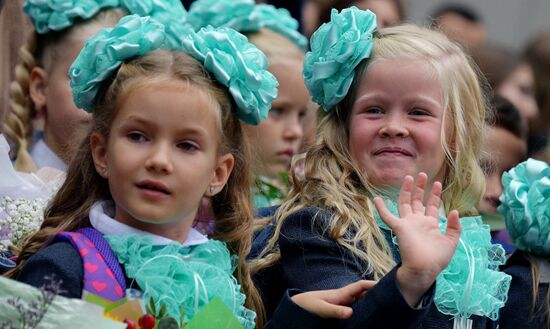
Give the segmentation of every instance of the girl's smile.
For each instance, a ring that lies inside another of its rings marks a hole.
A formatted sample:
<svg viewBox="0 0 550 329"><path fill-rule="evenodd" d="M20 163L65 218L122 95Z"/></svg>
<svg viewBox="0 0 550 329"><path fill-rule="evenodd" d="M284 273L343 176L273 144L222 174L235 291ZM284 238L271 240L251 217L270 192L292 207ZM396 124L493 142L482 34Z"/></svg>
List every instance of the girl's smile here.
<svg viewBox="0 0 550 329"><path fill-rule="evenodd" d="M415 175L420 172L426 172L431 181L444 179L445 169L445 156L442 144L445 137L442 133L445 111L442 90L437 80L435 71L426 60L393 59L376 61L370 64L358 89L357 97L352 109L349 126L349 147L351 155L375 185L398 187L406 175Z"/></svg>

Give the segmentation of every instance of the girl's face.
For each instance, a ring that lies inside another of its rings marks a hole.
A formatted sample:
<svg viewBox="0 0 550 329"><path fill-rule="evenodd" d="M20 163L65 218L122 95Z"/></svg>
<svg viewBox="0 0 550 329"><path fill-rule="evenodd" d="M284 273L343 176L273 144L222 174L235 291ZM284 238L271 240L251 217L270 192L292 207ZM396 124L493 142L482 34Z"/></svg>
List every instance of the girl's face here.
<svg viewBox="0 0 550 329"><path fill-rule="evenodd" d="M442 144L442 132L445 114L444 100L441 88L435 76L435 70L424 60L396 59L376 61L369 65L360 83L349 120L349 147L352 158L367 175L370 182L379 187L399 187L405 175L415 175L420 172L425 172L431 182L443 180L445 175L445 156ZM450 131L450 127L445 127L445 131Z"/></svg>
<svg viewBox="0 0 550 329"><path fill-rule="evenodd" d="M80 140L85 137L86 129L91 121L92 115L76 107L73 100L68 72L71 65L79 53L86 39L98 31L100 27L91 27L83 30L81 34L69 39L59 46L57 55L47 70L37 67L31 73L31 97L38 113L39 118L43 118L44 126L44 141L58 156L66 162L70 162L76 146L80 145Z"/></svg>
<svg viewBox="0 0 550 329"><path fill-rule="evenodd" d="M254 167L257 174L269 176L273 176L281 172L286 172L289 168L292 156L298 152L303 141L304 127L304 118L308 109L309 97L301 72L301 62L297 60L291 60L284 63L280 62L271 65L269 69L279 82L279 91L278 96L273 103L268 118L256 126L247 126L246 130L256 151L257 163Z"/></svg>
<svg viewBox="0 0 550 329"><path fill-rule="evenodd" d="M535 119L538 117L539 111L535 96L535 85L534 74L530 66L524 63L517 67L503 83L497 88L497 93L511 102L519 110L522 117L526 123Z"/></svg>
<svg viewBox="0 0 550 329"><path fill-rule="evenodd" d="M165 81L130 91L117 113L112 123L108 140L98 134L92 135L92 147L96 168L100 175L108 179L110 189L115 205L115 219L128 225L183 242L192 224L202 197L214 195L222 189L228 178L233 166L233 158L232 154L218 155L220 139L220 111L218 103L208 94L194 86L180 81Z"/></svg>
<svg viewBox="0 0 550 329"><path fill-rule="evenodd" d="M509 131L500 127L493 126L487 128L487 138L484 146L483 155L481 162L484 169L486 180L486 188L483 197L478 206L478 210L488 213L492 213L497 212L497 208L501 203L499 198L503 191L503 187L501 181L502 174L515 166L525 158L527 149L526 142Z"/></svg>

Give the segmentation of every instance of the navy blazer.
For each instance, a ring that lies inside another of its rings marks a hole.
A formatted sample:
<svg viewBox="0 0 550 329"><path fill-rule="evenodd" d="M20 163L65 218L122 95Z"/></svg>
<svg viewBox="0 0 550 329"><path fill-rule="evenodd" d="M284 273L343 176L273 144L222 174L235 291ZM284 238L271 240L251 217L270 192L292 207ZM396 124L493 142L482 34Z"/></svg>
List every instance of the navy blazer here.
<svg viewBox="0 0 550 329"><path fill-rule="evenodd" d="M362 279L373 279L363 272L367 265L358 259L349 251L327 236L325 229L330 219L330 214L317 208L304 208L290 215L282 225L279 241L281 260L273 266L263 269L253 277L262 295L268 316L273 313L281 297L289 287L307 291L339 288ZM378 282L365 296L352 305L354 312L349 320L335 320L325 321L333 328L397 328L401 329L406 328L453 328L453 318L440 313L433 302L435 284L426 293L418 309L410 307L403 297L395 276L398 265ZM251 258L257 257L273 233L273 225L267 227L256 235L252 249ZM486 318L473 316L473 328L486 328L489 324ZM396 261L400 261L396 247L394 253ZM391 238L387 233L386 238L392 247Z"/></svg>
<svg viewBox="0 0 550 329"><path fill-rule="evenodd" d="M530 329L548 328L546 324L546 314L542 313L533 314L532 309L532 284L531 266L524 251L516 250L501 269L506 273L512 276L512 279L507 301L505 305L501 310L499 321L499 329L509 329L513 328ZM548 292L550 277L548 259L541 259L542 262L546 262L545 267L541 269L540 274L541 274L537 297L537 305L544 305L544 300Z"/></svg>

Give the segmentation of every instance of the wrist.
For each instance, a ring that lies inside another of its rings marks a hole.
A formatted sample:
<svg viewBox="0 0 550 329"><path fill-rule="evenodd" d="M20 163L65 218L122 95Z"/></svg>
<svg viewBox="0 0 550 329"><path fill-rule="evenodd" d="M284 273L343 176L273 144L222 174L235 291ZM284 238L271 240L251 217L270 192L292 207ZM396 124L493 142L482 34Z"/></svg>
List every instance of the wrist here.
<svg viewBox="0 0 550 329"><path fill-rule="evenodd" d="M434 283L437 275L429 272L411 270L403 266L402 266L397 269L396 276L396 280L407 303L413 308L417 306L426 292L427 292Z"/></svg>

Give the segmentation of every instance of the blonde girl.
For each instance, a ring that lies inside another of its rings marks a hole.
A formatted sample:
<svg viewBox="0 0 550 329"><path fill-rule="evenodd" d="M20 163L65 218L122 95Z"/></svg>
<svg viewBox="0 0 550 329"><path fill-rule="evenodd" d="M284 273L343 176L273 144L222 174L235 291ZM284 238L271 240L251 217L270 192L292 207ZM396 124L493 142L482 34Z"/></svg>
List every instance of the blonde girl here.
<svg viewBox="0 0 550 329"><path fill-rule="evenodd" d="M305 159L305 179L298 180L285 201L275 214L274 223L261 232L254 243L253 254L260 254L255 261L256 277L269 315L280 293L289 287L305 290L336 288L363 278L381 280L363 299L353 304L354 316L337 324L342 327L403 328L442 328L454 325L448 316L438 313L433 304L434 279L449 265L462 233L458 216L476 215L475 207L483 192L483 175L477 160L483 138L485 104L476 73L462 50L440 33L413 26L397 26L376 31L375 14L352 7L339 14L333 10L331 22L322 26L314 35L304 65L304 77L314 100L323 107L316 138ZM447 214L448 220L445 236L439 232L438 218ZM494 285L504 288L509 281L496 275ZM391 206L391 213L383 201L376 195L383 195ZM396 235L399 251L395 248L390 232ZM445 314L460 315L450 306ZM273 277L282 277L281 283L274 283ZM474 228L481 224L477 220L470 223Z"/></svg>

